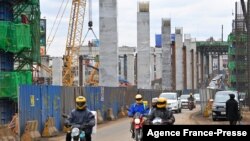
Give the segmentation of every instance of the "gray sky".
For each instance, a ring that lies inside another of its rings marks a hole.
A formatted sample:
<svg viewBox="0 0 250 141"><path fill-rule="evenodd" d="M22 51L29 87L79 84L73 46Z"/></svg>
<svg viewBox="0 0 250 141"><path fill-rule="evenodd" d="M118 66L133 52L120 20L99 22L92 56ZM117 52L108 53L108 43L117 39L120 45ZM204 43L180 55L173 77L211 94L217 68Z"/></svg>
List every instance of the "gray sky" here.
<svg viewBox="0 0 250 141"><path fill-rule="evenodd" d="M235 17L231 14L234 13L234 4L236 0L149 0L150 4L150 45L155 47L155 34L161 33L161 22L162 18L171 18L171 23L172 27L171 32L174 33L176 27L183 27L184 34L191 34L191 38L196 38L196 40L205 40L212 36L217 40L221 39L221 25L224 25L224 42L227 38L227 35L231 32L232 26L232 19ZM118 0L118 45L121 46L125 45L128 46L137 46L137 4L137 0ZM71 2L73 0L69 0L69 3L63 17L57 33L51 45L48 50L48 54L52 56L62 56L65 51L67 32L70 14ZM50 32L54 21L62 1L64 1L64 6L68 0L40 0L41 10L41 17L46 17L47 21L47 37ZM93 28L98 38L99 36L99 0L92 0L93 5L92 12L93 13L92 17L94 25ZM88 26L88 7L86 10L84 25L83 30L83 38L87 32ZM86 45L88 40L95 39L91 32L84 43Z"/></svg>

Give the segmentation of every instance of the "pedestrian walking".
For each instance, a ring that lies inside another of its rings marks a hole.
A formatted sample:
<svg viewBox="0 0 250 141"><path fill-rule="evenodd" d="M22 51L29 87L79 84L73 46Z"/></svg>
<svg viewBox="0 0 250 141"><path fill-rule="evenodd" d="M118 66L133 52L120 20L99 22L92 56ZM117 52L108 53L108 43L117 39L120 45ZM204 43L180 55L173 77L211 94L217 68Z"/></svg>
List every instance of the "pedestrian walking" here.
<svg viewBox="0 0 250 141"><path fill-rule="evenodd" d="M226 114L227 118L229 121L230 125L236 125L237 122L239 118L239 112L238 103L235 99L235 95L233 94L229 94L230 98L230 99L226 101Z"/></svg>

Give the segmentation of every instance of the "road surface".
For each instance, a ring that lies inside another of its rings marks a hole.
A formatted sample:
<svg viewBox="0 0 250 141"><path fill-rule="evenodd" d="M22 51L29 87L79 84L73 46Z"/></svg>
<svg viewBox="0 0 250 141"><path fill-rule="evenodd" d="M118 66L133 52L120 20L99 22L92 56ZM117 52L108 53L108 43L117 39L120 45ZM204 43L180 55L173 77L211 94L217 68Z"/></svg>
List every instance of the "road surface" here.
<svg viewBox="0 0 250 141"><path fill-rule="evenodd" d="M97 133L92 135L92 140L95 141L134 141L131 137L131 133L129 132L130 124L130 119L128 118L121 118L123 119L118 119L114 121L110 121L104 124L102 124L98 125L97 129ZM182 109L182 113L174 113L175 118L176 120L175 125L197 125L201 124L204 125L208 124L209 125L214 125L218 124L223 125L227 125L230 123L227 121L222 121L224 120L216 121L212 121L212 117L205 118L201 115L199 106L196 106L198 107L191 111L187 109ZM66 136L60 136L62 137L50 138L49 141L64 141L65 137ZM249 117L248 119L244 119L242 123L245 124L250 124L250 122Z"/></svg>
<svg viewBox="0 0 250 141"><path fill-rule="evenodd" d="M98 125L97 129L97 133L92 135L92 140L95 141L133 141L133 139L131 137L131 133L129 132L130 124L130 118L124 118L113 121L109 121L108 123ZM183 113L174 113L176 120L175 124L182 124L180 125L187 124L196 124L192 118L192 116L193 114L198 112L198 108L195 109L191 111L187 109L183 109L182 112ZM49 141L64 141L65 137L66 136L60 136L62 137L50 138Z"/></svg>

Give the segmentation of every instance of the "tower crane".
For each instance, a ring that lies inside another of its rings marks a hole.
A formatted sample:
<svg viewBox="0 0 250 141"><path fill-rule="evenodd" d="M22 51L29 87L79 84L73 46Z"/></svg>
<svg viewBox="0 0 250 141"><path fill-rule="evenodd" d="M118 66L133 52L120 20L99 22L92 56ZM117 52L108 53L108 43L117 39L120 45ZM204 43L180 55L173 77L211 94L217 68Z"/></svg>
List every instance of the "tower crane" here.
<svg viewBox="0 0 250 141"><path fill-rule="evenodd" d="M86 0L72 0L72 5L71 9L70 20L69 24L67 37L66 48L65 53L63 59L64 64L63 71L63 85L66 86L72 86L74 82L74 76L75 74L78 70L78 57L79 49L81 45L82 41L82 33L84 18L86 6Z"/></svg>

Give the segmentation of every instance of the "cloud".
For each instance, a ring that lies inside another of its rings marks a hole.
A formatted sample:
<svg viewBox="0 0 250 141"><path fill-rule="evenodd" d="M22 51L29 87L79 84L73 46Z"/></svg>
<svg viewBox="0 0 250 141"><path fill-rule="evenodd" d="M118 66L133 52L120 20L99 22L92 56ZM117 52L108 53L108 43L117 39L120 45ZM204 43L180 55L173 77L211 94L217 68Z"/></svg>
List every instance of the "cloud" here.
<svg viewBox="0 0 250 141"><path fill-rule="evenodd" d="M221 25L225 26L224 27L224 41L232 29L232 21L233 17L232 14L234 7L235 0L150 0L150 43L153 47L155 43L154 39L156 34L161 33L161 22L162 18L171 18L172 32L173 34L176 27L183 27L184 34L191 34L192 37L198 40L204 40L212 36L216 39L221 38ZM118 45L137 46L137 0L117 0L118 12ZM69 16L71 5L71 0L69 2L65 15L62 20L62 22L56 35L54 41L48 51L50 55L55 56L63 56L65 48L68 29ZM45 16L47 20L47 34L51 28L61 3L63 0L40 0L41 10L41 16L44 17ZM94 25L93 28L98 38L99 36L99 0L92 0L92 17ZM88 8L86 10L83 31L83 38L87 32L88 28ZM86 39L85 45L87 41L95 38L92 33L89 33ZM67 0L64 0L64 5L65 5Z"/></svg>

